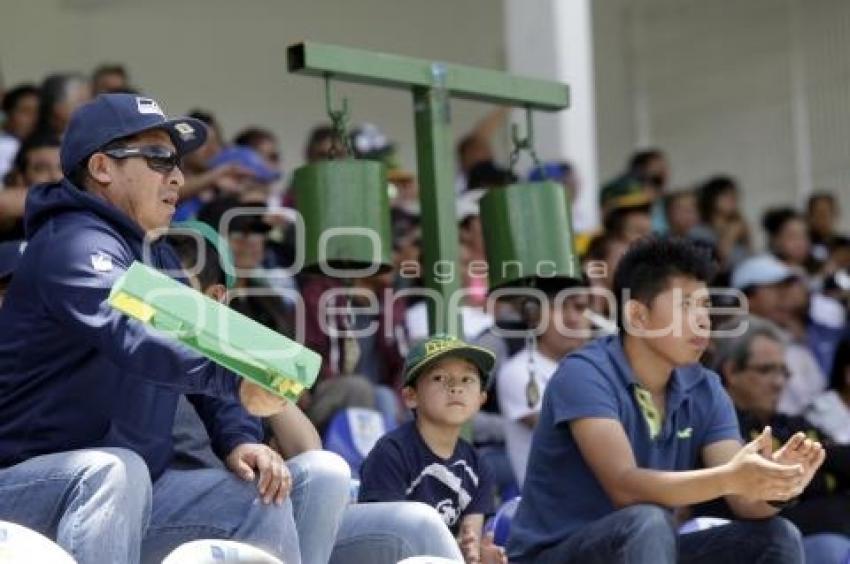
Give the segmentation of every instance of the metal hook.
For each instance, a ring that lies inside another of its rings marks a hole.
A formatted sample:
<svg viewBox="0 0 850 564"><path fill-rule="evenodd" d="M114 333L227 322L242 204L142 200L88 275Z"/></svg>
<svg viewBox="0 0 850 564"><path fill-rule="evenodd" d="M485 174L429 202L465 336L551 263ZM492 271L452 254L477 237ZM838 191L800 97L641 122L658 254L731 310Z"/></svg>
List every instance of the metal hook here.
<svg viewBox="0 0 850 564"><path fill-rule="evenodd" d="M336 121L348 117L348 100L344 96L342 99L342 110L334 110L332 106L332 96L331 75L326 73L325 78L325 93L326 111L331 120Z"/></svg>
<svg viewBox="0 0 850 564"><path fill-rule="evenodd" d="M325 95L326 111L336 135L349 154L353 154L352 148L347 133L347 123L349 118L348 99L345 97L342 98L342 106L340 110L333 109L332 104L332 97L331 75L325 73ZM332 144L331 153L331 157L336 156L335 144Z"/></svg>
<svg viewBox="0 0 850 564"><path fill-rule="evenodd" d="M512 123L511 134L513 149L510 158L510 168L512 172L521 152L526 150L529 154L535 167L539 167L540 163L534 148L534 141L533 118L530 106L526 106L526 136L520 137L518 124Z"/></svg>

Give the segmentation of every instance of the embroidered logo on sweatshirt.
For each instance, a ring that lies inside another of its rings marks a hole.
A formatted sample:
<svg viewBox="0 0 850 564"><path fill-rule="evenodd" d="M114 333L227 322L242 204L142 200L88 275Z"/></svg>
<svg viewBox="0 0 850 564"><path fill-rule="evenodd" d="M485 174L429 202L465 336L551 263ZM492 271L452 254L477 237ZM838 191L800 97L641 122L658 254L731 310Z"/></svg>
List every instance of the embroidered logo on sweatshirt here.
<svg viewBox="0 0 850 564"><path fill-rule="evenodd" d="M96 272L110 272L113 268L112 257L101 251L91 254L91 263Z"/></svg>

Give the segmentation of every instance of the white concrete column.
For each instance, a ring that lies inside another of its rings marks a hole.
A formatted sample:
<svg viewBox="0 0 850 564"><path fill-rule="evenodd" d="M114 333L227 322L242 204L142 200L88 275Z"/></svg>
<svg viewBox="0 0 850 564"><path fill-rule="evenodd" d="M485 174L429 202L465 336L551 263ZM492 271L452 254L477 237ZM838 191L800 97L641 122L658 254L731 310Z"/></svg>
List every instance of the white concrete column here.
<svg viewBox="0 0 850 564"><path fill-rule="evenodd" d="M541 160L566 159L575 166L581 183L580 193L573 207L575 231L591 230L599 224L598 195L599 186L596 130L591 7L591 0L504 0L506 57L508 71L521 75L560 81L570 86L570 106L567 110L554 114L542 112L535 114L535 146ZM513 120L524 125L524 117L516 111ZM521 161L527 167L529 161Z"/></svg>

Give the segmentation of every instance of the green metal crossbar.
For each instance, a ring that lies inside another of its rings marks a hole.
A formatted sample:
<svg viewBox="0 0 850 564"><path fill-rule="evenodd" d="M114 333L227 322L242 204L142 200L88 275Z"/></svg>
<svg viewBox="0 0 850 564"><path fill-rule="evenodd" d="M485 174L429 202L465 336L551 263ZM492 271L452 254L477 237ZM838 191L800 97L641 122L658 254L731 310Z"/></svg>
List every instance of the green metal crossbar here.
<svg viewBox="0 0 850 564"><path fill-rule="evenodd" d="M458 264L458 236L455 207L453 138L450 127L449 99L453 97L512 106L520 106L531 110L556 111L566 108L569 102L569 89L565 84L537 79L520 77L499 71L312 42L304 42L288 47L288 71L357 83L410 90L413 94L419 190L422 215L423 265L426 285L440 294L442 303L429 302L429 331L463 334L459 308L452 308L452 297L460 287L458 275L447 281L437 276L436 264Z"/></svg>
<svg viewBox="0 0 850 564"><path fill-rule="evenodd" d="M508 73L458 64L446 63L313 42L307 42L289 46L288 51L288 71L317 76L333 75L336 79L351 82L406 89L413 87L431 88L435 86L435 75L445 75L440 80L452 97L509 105L528 107L535 110L554 111L567 107L569 103L569 91L566 85L550 81L515 76Z"/></svg>

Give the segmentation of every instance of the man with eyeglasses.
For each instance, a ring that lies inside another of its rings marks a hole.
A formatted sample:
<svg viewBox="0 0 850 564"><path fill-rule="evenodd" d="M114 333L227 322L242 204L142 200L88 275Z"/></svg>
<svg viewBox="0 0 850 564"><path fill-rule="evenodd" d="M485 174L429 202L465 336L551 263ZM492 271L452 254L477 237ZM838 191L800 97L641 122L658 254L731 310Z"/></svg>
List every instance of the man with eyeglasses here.
<svg viewBox="0 0 850 564"><path fill-rule="evenodd" d="M199 121L185 118L168 120L154 99L128 94L104 94L78 109L71 119L60 150L63 180L31 188L26 205L25 228L29 242L0 311L0 519L22 524L52 537L80 563L158 561L176 545L199 538L231 538L259 546L290 563L300 561L291 503L266 504L286 487L283 465L271 451L242 460L260 480L256 485L223 470L168 471L172 453L171 433L177 401L181 394L203 394L202 407L215 450L225 456L241 445L261 442L259 422L248 415L265 416L282 411L284 403L262 389L110 308L106 299L114 283L136 260L170 273L182 272L179 259L159 237L169 225L184 181L180 159L203 144L207 131Z"/></svg>
<svg viewBox="0 0 850 564"><path fill-rule="evenodd" d="M713 368L720 374L736 409L743 437L749 440L759 435L766 426L771 428L775 445L781 445L797 434L807 440L819 440L824 444L827 454L825 461L799 499L784 509L781 514L793 522L804 535L804 545L808 562L843 564L850 553L850 515L846 508L850 505L850 447L830 444L819 430L802 417L784 415L777 412L777 405L791 375L786 363L787 338L779 327L765 319L750 315L734 319L719 327L714 338ZM724 502L720 501L698 507L698 513L726 517L732 516ZM732 336L735 328L743 329L743 334Z"/></svg>

